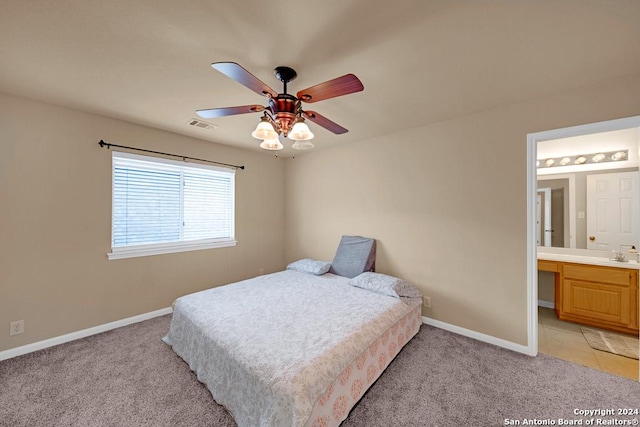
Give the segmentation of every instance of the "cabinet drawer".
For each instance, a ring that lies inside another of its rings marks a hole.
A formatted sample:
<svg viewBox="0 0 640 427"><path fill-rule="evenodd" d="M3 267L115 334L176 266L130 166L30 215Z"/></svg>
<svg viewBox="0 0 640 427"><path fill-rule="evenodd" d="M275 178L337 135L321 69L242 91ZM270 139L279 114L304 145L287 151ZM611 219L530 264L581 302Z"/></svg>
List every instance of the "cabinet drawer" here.
<svg viewBox="0 0 640 427"><path fill-rule="evenodd" d="M586 319L591 319L610 322L622 326L631 327L635 326L633 320L630 315L630 291L628 287L599 283L585 282L565 279L563 282L563 311L567 313L579 316Z"/></svg>
<svg viewBox="0 0 640 427"><path fill-rule="evenodd" d="M630 275L629 271L624 269L572 264L564 264L563 269L563 276L566 278L577 279L587 281L629 286L630 282Z"/></svg>
<svg viewBox="0 0 640 427"><path fill-rule="evenodd" d="M538 260L538 270L542 271L553 272L558 272L560 271L560 267L558 263L554 261L542 260Z"/></svg>

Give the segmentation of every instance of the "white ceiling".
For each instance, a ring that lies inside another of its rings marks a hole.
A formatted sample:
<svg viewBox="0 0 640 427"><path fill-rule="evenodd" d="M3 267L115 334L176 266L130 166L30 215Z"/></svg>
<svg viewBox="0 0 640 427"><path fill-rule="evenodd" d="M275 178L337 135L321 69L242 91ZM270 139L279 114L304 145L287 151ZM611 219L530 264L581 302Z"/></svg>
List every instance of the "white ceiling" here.
<svg viewBox="0 0 640 427"><path fill-rule="evenodd" d="M0 91L54 103L217 142L258 150L258 141L249 136L260 118L259 113L208 120L219 126L214 132L186 125L198 109L264 103L265 99L209 67L211 62L236 61L279 92L281 88L272 71L276 65L295 67L299 77L288 86L290 93L347 73L356 73L366 88L362 92L320 102L310 108L349 129L346 135L333 134L311 123L317 149L392 133L400 128L415 127L454 117L640 73L640 2L636 0L477 1L449 0L414 0L272 1L45 0L2 0L0 19ZM292 155L289 142L283 155Z"/></svg>

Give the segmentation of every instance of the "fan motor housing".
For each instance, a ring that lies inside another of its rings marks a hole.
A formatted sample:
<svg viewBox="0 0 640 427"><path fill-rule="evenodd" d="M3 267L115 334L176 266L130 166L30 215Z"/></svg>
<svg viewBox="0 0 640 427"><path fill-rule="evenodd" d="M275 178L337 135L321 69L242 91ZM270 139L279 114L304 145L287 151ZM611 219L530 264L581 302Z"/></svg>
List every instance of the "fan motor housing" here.
<svg viewBox="0 0 640 427"><path fill-rule="evenodd" d="M286 137L294 121L301 106L300 101L294 96L287 94L279 94L277 97L269 99L269 108L275 121L280 125L280 130Z"/></svg>

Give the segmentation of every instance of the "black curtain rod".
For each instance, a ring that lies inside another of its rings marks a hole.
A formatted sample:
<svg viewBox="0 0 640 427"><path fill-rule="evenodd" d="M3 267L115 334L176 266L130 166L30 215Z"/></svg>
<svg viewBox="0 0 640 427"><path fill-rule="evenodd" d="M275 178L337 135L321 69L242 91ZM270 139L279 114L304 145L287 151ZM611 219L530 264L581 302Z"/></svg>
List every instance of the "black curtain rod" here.
<svg viewBox="0 0 640 427"><path fill-rule="evenodd" d="M231 167L237 169L245 169L245 166L241 166L219 162L203 159L186 156L179 155L168 153L144 149L133 147L107 143L102 139L98 144L101 148L106 146L109 150L112 147L124 148L126 149L144 152L176 157L185 160L193 160L215 164L220 165Z"/></svg>

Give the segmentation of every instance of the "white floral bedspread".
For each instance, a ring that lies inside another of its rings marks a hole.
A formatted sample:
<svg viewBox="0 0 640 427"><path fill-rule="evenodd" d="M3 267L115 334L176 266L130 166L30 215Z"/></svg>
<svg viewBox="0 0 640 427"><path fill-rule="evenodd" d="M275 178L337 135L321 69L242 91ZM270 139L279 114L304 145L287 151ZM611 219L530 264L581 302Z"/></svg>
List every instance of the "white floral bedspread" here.
<svg viewBox="0 0 640 427"><path fill-rule="evenodd" d="M176 300L169 332L163 340L186 362L208 388L216 401L231 412L239 426L301 426L305 424L316 401L345 368L378 337L413 307L399 300L348 285L348 279L330 274L316 276L288 270L184 296Z"/></svg>

